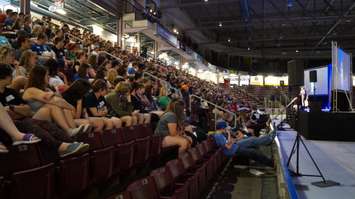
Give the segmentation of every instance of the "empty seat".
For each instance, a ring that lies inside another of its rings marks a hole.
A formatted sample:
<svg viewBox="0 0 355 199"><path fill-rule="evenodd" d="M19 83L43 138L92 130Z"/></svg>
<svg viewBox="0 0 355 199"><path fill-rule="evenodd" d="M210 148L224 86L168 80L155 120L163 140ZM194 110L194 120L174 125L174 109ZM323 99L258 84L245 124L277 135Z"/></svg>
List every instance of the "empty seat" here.
<svg viewBox="0 0 355 199"><path fill-rule="evenodd" d="M188 173L188 174L192 175L194 180L191 182L193 182L190 186L190 198L197 198L199 193L203 190L205 186L206 170L206 166L202 164L202 166L200 165L196 165L195 162L190 154L186 152L187 153L180 154L179 157L184 167Z"/></svg>
<svg viewBox="0 0 355 199"><path fill-rule="evenodd" d="M42 164L41 163L38 151L38 144L33 144L29 145L23 145L13 146L9 147L9 153L4 154L0 154L0 175L5 176L7 176L14 172L19 171L21 171L38 167Z"/></svg>
<svg viewBox="0 0 355 199"><path fill-rule="evenodd" d="M140 166L145 165L150 156L150 136L146 137L140 138L137 138L135 141L135 149L134 164L138 166Z"/></svg>
<svg viewBox="0 0 355 199"><path fill-rule="evenodd" d="M176 185L181 186L186 186L188 189L189 194L189 198L191 199L195 198L197 191L197 184L198 182L197 177L192 174L187 173L185 168L181 160L175 159L176 160L172 160L166 163L166 166L169 171L173 177L176 184Z"/></svg>
<svg viewBox="0 0 355 199"><path fill-rule="evenodd" d="M9 191L9 198L24 199L32 198L41 199L52 199L54 191L54 164L53 163L46 165L32 169L17 172L13 173L10 179L11 183L8 187Z"/></svg>
<svg viewBox="0 0 355 199"><path fill-rule="evenodd" d="M4 177L2 176L0 176L0 198L6 198L8 197L4 194L6 194L5 189L6 181Z"/></svg>
<svg viewBox="0 0 355 199"><path fill-rule="evenodd" d="M89 177L89 154L86 153L78 157L74 157L65 159L59 161L58 172L58 194L63 198L71 198L76 197L88 187Z"/></svg>
<svg viewBox="0 0 355 199"><path fill-rule="evenodd" d="M78 135L77 139L78 141L86 143L90 145L90 151L102 148L103 146L100 134L102 133L92 132L88 132L90 133L83 133L79 135Z"/></svg>
<svg viewBox="0 0 355 199"><path fill-rule="evenodd" d="M111 130L107 130L102 133L101 136L103 147L113 146L117 144L120 138L119 138L121 130L122 129L113 129Z"/></svg>
<svg viewBox="0 0 355 199"><path fill-rule="evenodd" d="M157 199L159 198L159 194L155 185L154 180L152 177L148 177L136 181L129 185L126 190L122 197L125 199Z"/></svg>
<svg viewBox="0 0 355 199"><path fill-rule="evenodd" d="M123 134L124 130L121 130L118 135L118 143L114 149L113 150L114 159L113 168L113 173L115 174L119 173L123 173L129 170L133 167L134 163L134 145L135 141L133 140L126 142Z"/></svg>
<svg viewBox="0 0 355 199"><path fill-rule="evenodd" d="M185 199L189 198L188 197L188 187L186 186L177 186L174 182L173 175L172 177L171 173L164 167L152 171L150 175L153 177L158 190L161 196L168 198Z"/></svg>
<svg viewBox="0 0 355 199"><path fill-rule="evenodd" d="M90 158L90 163L91 179L91 183L101 183L106 181L112 176L113 160L113 152L114 146L110 146L105 148L92 151Z"/></svg>
<svg viewBox="0 0 355 199"><path fill-rule="evenodd" d="M82 142L90 144L90 157L89 168L90 184L94 184L104 182L109 179L112 175L113 161L113 154L114 146L109 146L111 145L107 143L107 139L105 142L106 148L104 145L103 137L101 133L89 132L91 133L83 134L79 135L78 140L82 141ZM105 133L115 133L110 131Z"/></svg>

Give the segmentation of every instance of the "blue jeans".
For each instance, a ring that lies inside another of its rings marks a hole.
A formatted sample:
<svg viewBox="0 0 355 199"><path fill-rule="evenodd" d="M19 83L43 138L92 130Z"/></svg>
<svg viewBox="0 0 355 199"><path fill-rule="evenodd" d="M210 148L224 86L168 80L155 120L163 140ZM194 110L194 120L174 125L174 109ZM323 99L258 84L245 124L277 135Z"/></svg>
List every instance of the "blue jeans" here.
<svg viewBox="0 0 355 199"><path fill-rule="evenodd" d="M253 137L242 139L244 140L237 141L238 148L235 155L239 155L244 156L250 158L255 161L267 166L273 166L273 160L269 158L258 151L258 147L263 145L267 145L271 144L273 140L273 136L266 135L266 136L257 137Z"/></svg>

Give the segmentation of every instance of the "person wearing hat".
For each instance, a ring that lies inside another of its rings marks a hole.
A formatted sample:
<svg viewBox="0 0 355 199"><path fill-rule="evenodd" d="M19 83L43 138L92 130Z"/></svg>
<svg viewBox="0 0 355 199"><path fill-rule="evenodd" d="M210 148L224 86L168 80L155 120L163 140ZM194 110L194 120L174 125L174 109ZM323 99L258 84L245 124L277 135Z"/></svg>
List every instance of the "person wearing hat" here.
<svg viewBox="0 0 355 199"><path fill-rule="evenodd" d="M271 130L268 135L257 137L244 137L243 130L239 128L235 129L230 128L225 121L217 123L216 128L216 132L212 135L214 139L217 146L222 147L224 154L229 157L236 155L244 156L249 158L264 165L273 167L273 160L259 152L257 149L260 146L265 145L269 145L273 142L276 132L271 126Z"/></svg>

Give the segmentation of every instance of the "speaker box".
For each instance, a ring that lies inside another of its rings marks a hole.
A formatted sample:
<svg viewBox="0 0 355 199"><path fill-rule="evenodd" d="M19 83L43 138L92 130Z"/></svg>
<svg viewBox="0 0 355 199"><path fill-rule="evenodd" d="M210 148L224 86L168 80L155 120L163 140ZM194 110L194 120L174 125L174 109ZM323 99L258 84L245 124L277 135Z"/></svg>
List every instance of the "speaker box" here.
<svg viewBox="0 0 355 199"><path fill-rule="evenodd" d="M296 60L290 60L287 64L287 68L288 72L289 82L288 84L291 86L300 86L304 85L304 61L299 59L294 59Z"/></svg>
<svg viewBox="0 0 355 199"><path fill-rule="evenodd" d="M309 71L309 76L310 82L317 82L317 71L315 70L311 70L313 71Z"/></svg>

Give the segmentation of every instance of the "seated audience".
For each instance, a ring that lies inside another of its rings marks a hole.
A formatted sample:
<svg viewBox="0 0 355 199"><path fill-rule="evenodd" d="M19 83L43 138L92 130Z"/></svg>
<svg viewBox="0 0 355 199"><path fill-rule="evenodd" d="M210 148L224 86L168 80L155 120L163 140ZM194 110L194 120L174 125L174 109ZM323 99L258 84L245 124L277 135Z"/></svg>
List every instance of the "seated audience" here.
<svg viewBox="0 0 355 199"><path fill-rule="evenodd" d="M258 147L264 145L270 145L273 141L277 131L273 130L268 134L260 137L249 137L245 138L244 134L242 129L236 129L234 133L228 126L226 122L223 121L218 123L216 129L218 130L213 135L215 141L217 145L223 149L223 153L227 156L231 157L235 155L239 155L247 157L260 163L267 166L273 167L273 162L271 158L267 157L261 153L257 149Z"/></svg>
<svg viewBox="0 0 355 199"><path fill-rule="evenodd" d="M66 76L61 72L59 70L58 62L54 59L51 58L47 60L44 65L48 70L49 80L49 86L57 91L57 93L61 93L68 88L68 81Z"/></svg>
<svg viewBox="0 0 355 199"><path fill-rule="evenodd" d="M12 69L9 65L1 64L0 65L0 102L6 107L8 112L13 119L21 119L25 117L32 117L32 112L29 106L22 99L20 95L17 91L13 89L8 87L11 83L13 78L12 77L13 70Z"/></svg>
<svg viewBox="0 0 355 199"><path fill-rule="evenodd" d="M91 86L89 82L85 80L78 80L74 82L70 85L70 86L66 91L62 93L63 98L76 109L73 113L73 117L75 118L75 122L80 125L81 124L89 124L95 128L94 132L102 132L104 127L104 120L100 117L88 117L87 113L83 103L85 95L88 94L91 89Z"/></svg>
<svg viewBox="0 0 355 199"><path fill-rule="evenodd" d="M102 117L104 120L105 126L105 130L110 130L114 128L121 128L122 124L121 120L119 118L115 117L110 117L106 104L105 98L104 97L107 93L107 85L105 81L100 79L97 80L92 83L92 91L86 95L85 99L84 100L85 107L89 117Z"/></svg>
<svg viewBox="0 0 355 199"><path fill-rule="evenodd" d="M124 122L126 126L129 126L136 125L138 121L143 122L139 124L143 124L144 117L142 113L141 115L138 110L134 110L133 106L131 102L130 92L130 88L128 83L120 82L122 83L117 84L115 90L110 93L106 96L106 100L109 106L109 114L120 118L123 124Z"/></svg>
<svg viewBox="0 0 355 199"><path fill-rule="evenodd" d="M27 87L23 95L23 99L29 104L34 114L33 119L52 121L53 119L55 123L67 132L68 135L72 137L81 132L85 132L89 129L89 125L81 125L77 127L74 120L72 116L72 111L75 111L75 108L60 97L48 89L48 72L45 68L40 66L35 66L31 71L29 78Z"/></svg>
<svg viewBox="0 0 355 199"><path fill-rule="evenodd" d="M4 130L11 138L12 139L12 143L14 146L22 144L32 144L41 141L39 138L32 134L27 133L23 133L18 130L9 116L6 111L6 110L0 102L0 119L1 117L0 124L0 128ZM3 152L7 152L7 148L0 142L0 150Z"/></svg>
<svg viewBox="0 0 355 199"><path fill-rule="evenodd" d="M159 121L155 130L155 134L163 136L162 147L179 146L179 153L185 152L190 146L192 142L190 138L186 136L184 131L185 129L183 125L185 119L184 108L184 103L179 100L172 100L169 104L165 113L161 116Z"/></svg>

